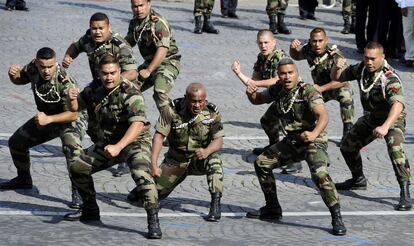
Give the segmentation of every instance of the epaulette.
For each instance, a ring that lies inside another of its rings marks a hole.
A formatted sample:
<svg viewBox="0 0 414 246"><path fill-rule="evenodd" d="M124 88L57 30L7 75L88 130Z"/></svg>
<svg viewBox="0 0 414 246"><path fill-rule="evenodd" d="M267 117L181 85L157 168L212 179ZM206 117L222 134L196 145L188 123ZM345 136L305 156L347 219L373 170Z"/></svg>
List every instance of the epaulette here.
<svg viewBox="0 0 414 246"><path fill-rule="evenodd" d="M125 43L123 41L114 35L116 35L117 34L114 34L111 40L111 44L112 43L119 47L123 44Z"/></svg>
<svg viewBox="0 0 414 246"><path fill-rule="evenodd" d="M173 100L171 100L171 106L177 109L177 111L179 111L181 106L181 102L185 99L183 98L177 98Z"/></svg>
<svg viewBox="0 0 414 246"><path fill-rule="evenodd" d="M207 104L207 108L211 110L216 113L219 113L218 107L214 104L210 102Z"/></svg>

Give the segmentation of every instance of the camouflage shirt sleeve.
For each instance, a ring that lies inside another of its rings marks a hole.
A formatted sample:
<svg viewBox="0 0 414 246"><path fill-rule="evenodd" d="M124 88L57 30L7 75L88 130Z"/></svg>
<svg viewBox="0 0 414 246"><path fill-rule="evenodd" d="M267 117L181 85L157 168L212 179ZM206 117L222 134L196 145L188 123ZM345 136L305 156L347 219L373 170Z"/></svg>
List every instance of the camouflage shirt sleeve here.
<svg viewBox="0 0 414 246"><path fill-rule="evenodd" d="M396 102L400 102L400 103L404 104L404 97L402 84L400 80L397 76L398 75L391 75L391 76L387 78L387 83L385 87L385 94L387 102L391 105Z"/></svg>
<svg viewBox="0 0 414 246"><path fill-rule="evenodd" d="M308 102L309 109L312 110L313 110L314 107L321 104L324 104L324 101L322 96L315 88L315 87L309 84L306 84L304 90L304 97L303 95L304 100Z"/></svg>
<svg viewBox="0 0 414 246"><path fill-rule="evenodd" d="M92 89L90 86L86 86L81 92L78 96L78 100L79 110L77 111L88 108L89 105L90 107L93 103L94 102L90 99L94 98L92 96Z"/></svg>
<svg viewBox="0 0 414 246"><path fill-rule="evenodd" d="M164 20L160 18L157 22L154 23L155 46L158 48L160 47L164 47L169 48L170 46L171 34L170 29L167 22Z"/></svg>
<svg viewBox="0 0 414 246"><path fill-rule="evenodd" d="M224 137L224 130L223 125L221 121L221 114L218 112L213 113L214 121L211 126L210 131L211 129L211 133L212 139L215 139L220 137Z"/></svg>
<svg viewBox="0 0 414 246"><path fill-rule="evenodd" d="M306 44L302 47L298 53L298 56L296 60L302 60L306 59L306 57L310 47L310 46L308 43Z"/></svg>
<svg viewBox="0 0 414 246"><path fill-rule="evenodd" d="M128 113L128 122L132 123L133 122L142 122L145 124L149 123L148 122L145 112L144 97L143 99L142 95L136 94L135 93L127 96L125 100L125 106Z"/></svg>
<svg viewBox="0 0 414 246"><path fill-rule="evenodd" d="M78 41L74 43L74 45L78 53L85 52L85 45L89 42L90 42L91 37L90 36L88 33L90 32L88 30L87 33L81 37Z"/></svg>
<svg viewBox="0 0 414 246"><path fill-rule="evenodd" d="M168 136L171 130L171 125L173 117L177 116L176 115L172 105L170 105L166 107L165 106L164 110L169 111L161 114L160 115L155 126L155 130L160 133L164 136Z"/></svg>
<svg viewBox="0 0 414 246"><path fill-rule="evenodd" d="M129 43L131 47L134 47L136 45L134 29L135 29L134 19L132 19L129 24L128 31L128 32L124 39Z"/></svg>
<svg viewBox="0 0 414 246"><path fill-rule="evenodd" d="M346 81L350 81L358 79L359 75L360 76L358 72L360 71L359 67L361 66L360 62L359 64L351 65L346 67L342 72L340 76L339 81L343 81L342 82Z"/></svg>
<svg viewBox="0 0 414 246"><path fill-rule="evenodd" d="M133 51L131 46L124 39L117 35L118 40L119 40L123 41L119 47L120 49L117 56L117 59L120 65L121 69L122 72L137 69L137 63L135 58L133 55Z"/></svg>
<svg viewBox="0 0 414 246"><path fill-rule="evenodd" d="M32 62L28 64L23 67L20 72L20 80L22 84L26 84L30 82L29 71L30 68L31 70L31 66L34 66L34 63Z"/></svg>
<svg viewBox="0 0 414 246"><path fill-rule="evenodd" d="M69 89L72 88L78 88L78 85L75 79L69 75L66 75L65 79L61 82L60 83L61 85L59 91L60 91L60 95L62 99L63 107L65 111L69 111L68 92Z"/></svg>

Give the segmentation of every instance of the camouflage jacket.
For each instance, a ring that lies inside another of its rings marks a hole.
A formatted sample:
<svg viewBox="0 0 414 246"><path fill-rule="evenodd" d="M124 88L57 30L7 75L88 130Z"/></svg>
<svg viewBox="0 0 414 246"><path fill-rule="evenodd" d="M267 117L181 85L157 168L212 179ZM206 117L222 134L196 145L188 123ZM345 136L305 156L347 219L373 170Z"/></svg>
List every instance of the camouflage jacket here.
<svg viewBox="0 0 414 246"><path fill-rule="evenodd" d="M61 113L68 110L67 97L67 93L69 88L73 88L78 87L77 82L71 76L67 74L64 68L59 65L56 72L53 77L50 81L45 81L41 76L35 64L35 59L28 64L24 66L20 73L22 83L31 83L31 88L33 92L34 97L37 108L38 111L43 112L48 115L52 115L56 114Z"/></svg>
<svg viewBox="0 0 414 246"><path fill-rule="evenodd" d="M277 76L277 66L279 62L282 58L286 57L286 55L284 51L280 49L274 49L271 54L270 54L266 57L260 53L257 58L257 60L253 68L253 79L259 80L263 80L270 79Z"/></svg>
<svg viewBox="0 0 414 246"><path fill-rule="evenodd" d="M80 38L76 43L75 41L75 47L78 53L85 52L87 53L90 68L94 81L99 81L99 63L104 54L111 54L116 57L119 63L121 68L121 72L137 69L137 63L135 58L134 58L132 49L130 46L119 34L115 33L111 34L111 36L108 41L102 44L97 44L93 39L90 33L90 30L88 30L85 35Z"/></svg>
<svg viewBox="0 0 414 246"><path fill-rule="evenodd" d="M108 91L103 85L93 90L84 89L78 98L79 104L81 108L86 108L95 112L95 116L101 132L103 142L107 144L116 144L125 134L132 122L143 122L145 126L138 139L145 137L150 137L149 130L150 124L146 117L144 99L139 91L134 84L126 79L124 79L117 87L110 91Z"/></svg>
<svg viewBox="0 0 414 246"><path fill-rule="evenodd" d="M138 45L139 50L146 63L150 63L153 59L156 52L157 48L162 47L168 48L168 52L163 62L164 63L170 63L178 68L181 56L178 49L176 42L172 35L171 28L166 19L152 9L148 16L141 22L135 18L130 21L129 25L128 32L125 38L132 47Z"/></svg>
<svg viewBox="0 0 414 246"><path fill-rule="evenodd" d="M311 85L303 82L299 82L296 88L286 92L281 83L273 85L267 89L270 101L274 101L276 110L275 115L277 115L281 122L282 130L284 130L285 134L294 133L300 133L304 131L312 131L316 125L317 118L311 110L316 106L324 103L323 99L320 93Z"/></svg>
<svg viewBox="0 0 414 246"><path fill-rule="evenodd" d="M343 57L342 53L337 48L336 51L332 51L331 47L328 43L325 53L318 57L312 49L310 43L304 45L300 51L298 60L306 59L308 63L312 70L311 71L312 78L315 84L320 85L324 85L331 82L330 73L331 75L331 70L334 66L338 59L338 58ZM323 60L321 58L325 56L327 58Z"/></svg>
<svg viewBox="0 0 414 246"><path fill-rule="evenodd" d="M156 131L168 137L170 147L167 153L172 157L180 160L190 158L195 155L195 150L199 148L206 148L213 139L224 136L224 132L220 113L215 105L206 101L206 105L202 111L202 112L195 116L191 115L188 111L186 107L184 98L177 98L170 105L168 114L164 114L159 118L155 127Z"/></svg>
<svg viewBox="0 0 414 246"><path fill-rule="evenodd" d="M398 75L395 73L393 68L384 60L384 63L376 72L370 73L366 70L363 62L347 67L342 73L340 77L339 81L357 80L359 85L361 101L365 114L369 115L372 120L382 121L386 119L393 103L397 101L404 104L404 97L402 83ZM405 115L404 110L401 115Z"/></svg>

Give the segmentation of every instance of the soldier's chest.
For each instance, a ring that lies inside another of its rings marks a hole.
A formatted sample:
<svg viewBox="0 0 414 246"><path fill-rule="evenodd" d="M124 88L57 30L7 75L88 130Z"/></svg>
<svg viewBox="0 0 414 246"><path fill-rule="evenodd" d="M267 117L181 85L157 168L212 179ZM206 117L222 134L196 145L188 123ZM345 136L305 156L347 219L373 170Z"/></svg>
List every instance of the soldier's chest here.
<svg viewBox="0 0 414 246"><path fill-rule="evenodd" d="M177 118L173 119L171 126L174 134L180 142L185 142L189 139L200 141L206 140L210 131L211 123L212 125L212 120L207 117L201 119L199 118L195 119L191 118L190 119L186 118Z"/></svg>

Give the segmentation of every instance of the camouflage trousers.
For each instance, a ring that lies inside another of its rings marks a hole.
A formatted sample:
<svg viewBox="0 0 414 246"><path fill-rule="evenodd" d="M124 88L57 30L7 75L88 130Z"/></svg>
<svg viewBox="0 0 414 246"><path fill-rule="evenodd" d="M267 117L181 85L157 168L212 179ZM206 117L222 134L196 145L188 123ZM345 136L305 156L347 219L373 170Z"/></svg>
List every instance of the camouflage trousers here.
<svg viewBox="0 0 414 246"><path fill-rule="evenodd" d="M80 114L80 116L75 122L64 124L52 124L42 127L38 127L35 123L35 119L34 117L29 120L14 133L9 139L8 143L13 162L18 172L30 172L30 165L31 167L29 149L40 144L47 142L55 138L60 137L62 144L62 149L66 159L67 168L69 168L80 155L82 151L82 145L81 140L85 133L83 129L86 124L86 121L83 114Z"/></svg>
<svg viewBox="0 0 414 246"><path fill-rule="evenodd" d="M329 208L340 202L339 198L335 185L328 173L328 165L329 161L327 151L327 134L322 132L313 143L306 144L299 140L299 135L290 135L290 134L279 142L266 149L262 154L258 156L254 163L255 171L264 194L276 193L276 184L273 169L295 162L306 160L310 169L311 177L313 181L320 191L321 196L324 202Z"/></svg>
<svg viewBox="0 0 414 246"><path fill-rule="evenodd" d="M214 0L195 0L194 3L194 16L206 15L211 16L214 5Z"/></svg>
<svg viewBox="0 0 414 246"><path fill-rule="evenodd" d="M151 147L150 136L142 138L124 148L117 157L113 158L107 156L104 152L104 148L107 144L100 142L89 147L80 157L76 159L75 163L71 165L70 170L73 180L73 182L83 200L84 204L96 204L96 193L93 181L92 174L105 169L116 163L126 162L130 169L132 177L137 186L137 190L142 195L144 208L149 209L154 208L158 208L158 196L155 184L150 172L150 151Z"/></svg>
<svg viewBox="0 0 414 246"><path fill-rule="evenodd" d="M174 85L175 80L179 73L179 67L180 69L179 60L173 64L169 63L162 63L155 72L151 74L152 75L139 85L142 93L153 86L154 88L154 92L153 97L158 110L162 112L163 108L169 104L170 100L169 95L168 95ZM145 63L138 67L138 71L145 68L149 65Z"/></svg>
<svg viewBox="0 0 414 246"><path fill-rule="evenodd" d="M270 145L274 144L279 141L279 117L275 115L277 105L276 103L272 103L269 107L265 113L261 118L260 121L262 127L269 139L269 143Z"/></svg>
<svg viewBox="0 0 414 246"><path fill-rule="evenodd" d="M383 124L380 122L375 122L369 119L369 116L364 116L359 118L342 142L340 149L345 160L352 174L358 176L363 173L362 161L360 151L364 147L376 139L372 132L378 126ZM406 156L403 145L405 139L404 135L405 129L405 117L400 116L384 137L387 147L389 157L390 157L393 168L398 181L409 181L411 176L410 173L410 168Z"/></svg>
<svg viewBox="0 0 414 246"><path fill-rule="evenodd" d="M342 15L344 19L349 20L350 17L355 17L356 15L356 0L343 0L342 3Z"/></svg>
<svg viewBox="0 0 414 246"><path fill-rule="evenodd" d="M285 15L285 12L288 6L288 4L289 0L267 0L266 13L267 11L268 16L283 15Z"/></svg>
<svg viewBox="0 0 414 246"><path fill-rule="evenodd" d="M162 173L160 177L156 179L158 193L160 199L166 198L174 189L177 186L185 179L187 175L207 175L207 181L210 193L223 192L223 175L222 162L220 157L217 152L213 153L207 158L203 160L199 160L194 157L186 162L178 161L173 158L167 154L163 162L160 166Z"/></svg>
<svg viewBox="0 0 414 246"><path fill-rule="evenodd" d="M349 82L346 82L344 86L340 88L324 92L322 94L325 103L331 100L335 100L339 102L340 106L340 112L341 118L343 123L353 123L354 115L354 111L353 93L352 88Z"/></svg>

